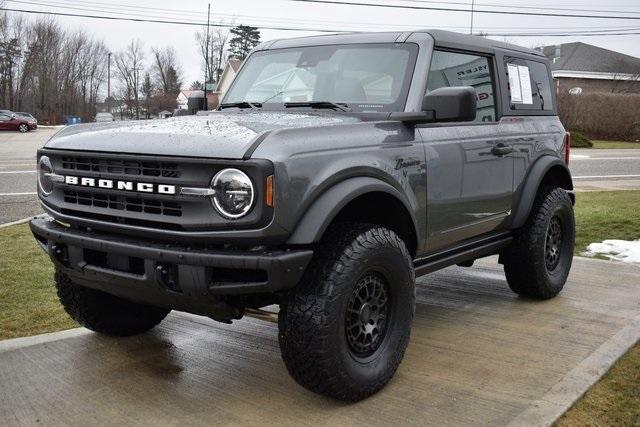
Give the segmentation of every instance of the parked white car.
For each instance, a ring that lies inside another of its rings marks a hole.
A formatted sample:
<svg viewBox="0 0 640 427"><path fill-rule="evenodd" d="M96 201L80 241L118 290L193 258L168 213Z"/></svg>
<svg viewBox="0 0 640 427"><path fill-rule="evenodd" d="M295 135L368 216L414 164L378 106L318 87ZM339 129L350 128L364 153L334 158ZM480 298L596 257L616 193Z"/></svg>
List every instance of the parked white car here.
<svg viewBox="0 0 640 427"><path fill-rule="evenodd" d="M113 114L106 112L100 112L102 113L97 113L95 118L95 122L110 122L114 121L114 117Z"/></svg>

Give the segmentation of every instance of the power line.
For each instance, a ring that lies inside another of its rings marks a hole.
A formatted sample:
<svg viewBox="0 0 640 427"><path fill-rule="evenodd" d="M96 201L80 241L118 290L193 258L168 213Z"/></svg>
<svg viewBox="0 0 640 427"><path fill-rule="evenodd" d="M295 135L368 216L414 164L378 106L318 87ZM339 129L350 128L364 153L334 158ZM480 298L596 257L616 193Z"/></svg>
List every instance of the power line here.
<svg viewBox="0 0 640 427"><path fill-rule="evenodd" d="M287 0L292 2L315 3L335 5L357 6L387 8L408 9L417 10L427 10L470 13L470 9L462 9L442 7L419 6L391 4L367 3L352 1L309 0ZM583 18L604 19L617 19L640 20L640 16L634 16L596 15L548 13L532 12L506 11L479 9L475 9L473 13L514 15L553 17Z"/></svg>
<svg viewBox="0 0 640 427"><path fill-rule="evenodd" d="M40 15L47 15L69 17L76 17L94 19L98 19L118 21L169 24L206 27L206 23L201 22L185 21L158 19L150 19L130 17L124 17L97 15L81 14L68 13L64 12L44 11L27 10L23 9L7 8L1 10L20 13ZM303 28L296 28L273 26L261 26L260 28L265 29L285 31L298 31L321 32L332 33L341 32L338 30L319 29ZM232 28L236 25L217 23L210 23L210 27Z"/></svg>
<svg viewBox="0 0 640 427"><path fill-rule="evenodd" d="M83 1L76 3L85 5L94 4L100 7L121 10L122 8L135 9L146 12L153 10L167 12L173 15L177 14L201 16L200 12L193 10L177 10L162 8L142 6L130 5L118 3L111 3L107 4L94 1ZM562 8L556 7L534 6L512 5L504 5L496 3L476 3L476 6L483 6L512 9L556 10L563 11L575 11L575 8ZM423 4L435 4L456 5L469 6L469 2L455 1L419 0L400 0L404 2ZM636 14L640 14L640 12L630 11L591 9L587 6L582 7L586 12L601 13L613 13ZM20 1L12 0L8 0L11 1L20 3Z"/></svg>
<svg viewBox="0 0 640 427"><path fill-rule="evenodd" d="M119 21L150 23L195 26L201 27L206 25L206 23L189 21L167 20L159 19L149 19L130 17L121 17L97 15L67 13L63 12L29 10L10 8L5 8L1 10L20 13L40 15L71 17ZM640 32L613 32L608 33L602 31L620 31L612 29L613 30L601 30L597 33L582 32L566 33L486 33L487 36L522 37L537 37L552 36L556 37L573 36L602 36L625 35L639 35ZM333 29L303 28L298 28L278 26L263 26L258 27L264 29L283 31L299 31L329 33L344 33L353 31L348 31ZM217 23L212 23L208 26L214 27L227 28L232 28L236 25ZM637 28L626 30L633 31Z"/></svg>
<svg viewBox="0 0 640 427"><path fill-rule="evenodd" d="M312 24L346 25L352 28L354 25L359 26L364 26L368 29L378 27L383 27L387 29L401 28L416 29L416 25L390 24L381 24L311 20L299 20L264 17L255 17L243 15L228 15L236 18L249 19L250 23L254 23L254 17L261 21L255 26L266 29L271 29L275 22L289 23L296 22L303 22ZM57 8L62 7L69 9L123 16L127 18L136 17L145 18L147 23L150 17L159 20L168 20L167 16L150 15L146 13L142 15L128 11L124 12L119 11L115 12L104 10L97 10L91 6L87 6L90 8L69 6L65 3L58 1L49 1L45 3L35 0L10 0L10 2L51 7ZM328 28L304 28L297 27L286 29L292 31L296 30L305 31L328 32L362 31L362 28L353 30L343 27L339 30ZM572 32L566 30L576 29L579 34L595 32L574 28L563 27L519 27L518 30L538 30L542 31L546 30L563 29L568 34ZM596 28L600 32L618 32L636 30L640 29L636 26L619 26L613 27L610 26L606 27L589 27ZM483 29L502 30L510 30L514 28L510 27L490 27L482 26ZM96 4L100 7L112 7L98 2L91 1L82 3L89 4ZM464 29L464 26L438 26L438 28L443 28ZM522 31L517 33L511 33L508 35L528 35ZM169 9L153 8L148 9L156 10L169 11ZM135 8L140 6L127 6L131 8ZM145 22L144 18L139 20ZM539 36L540 32L534 34ZM502 35L501 32L495 35ZM227 27L232 27L232 25L227 25ZM419 0L412 0L415 1L423 2ZM330 2L337 4L337 2Z"/></svg>
<svg viewBox="0 0 640 427"><path fill-rule="evenodd" d="M496 3L475 3L475 6L486 6L494 8L498 8L534 10L547 10L570 11L575 12L576 8L566 8L543 6L513 5L507 5ZM456 5L469 6L469 2L449 1L421 0L400 0L407 3L430 4L435 4ZM592 9L588 6L584 6L584 12L601 13L615 13L636 14L640 14L640 12L630 11ZM466 10L470 12L470 9Z"/></svg>

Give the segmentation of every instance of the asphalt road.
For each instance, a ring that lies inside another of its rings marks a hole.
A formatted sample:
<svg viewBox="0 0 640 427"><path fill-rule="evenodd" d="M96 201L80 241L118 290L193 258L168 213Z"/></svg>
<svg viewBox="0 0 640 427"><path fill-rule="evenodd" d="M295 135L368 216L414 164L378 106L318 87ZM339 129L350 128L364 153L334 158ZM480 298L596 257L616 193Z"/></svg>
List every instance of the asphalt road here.
<svg viewBox="0 0 640 427"><path fill-rule="evenodd" d="M39 128L38 130L24 134L6 131L0 133L0 224L22 219L42 212L36 197L36 177L35 166L36 151L59 129L47 128ZM640 189L640 149L605 150L573 149L570 166L577 189L585 191L631 189Z"/></svg>
<svg viewBox="0 0 640 427"><path fill-rule="evenodd" d="M582 191L640 189L640 149L608 149L604 150L584 149L574 149L571 151L570 168L576 189Z"/></svg>
<svg viewBox="0 0 640 427"><path fill-rule="evenodd" d="M130 338L107 338L81 328L51 335L0 342L0 424L8 426L42 425L241 426L350 426L354 425L385 426L513 425L522 426L550 425L640 337L640 267L632 265L576 257L565 290L555 299L540 302L519 298L510 291L495 256L478 261L473 268L452 267L418 279L416 289L417 306L408 351L394 378L382 392L362 402L350 405L323 398L300 387L290 378L280 358L276 324L245 318L229 326L201 317L174 312L150 333Z"/></svg>

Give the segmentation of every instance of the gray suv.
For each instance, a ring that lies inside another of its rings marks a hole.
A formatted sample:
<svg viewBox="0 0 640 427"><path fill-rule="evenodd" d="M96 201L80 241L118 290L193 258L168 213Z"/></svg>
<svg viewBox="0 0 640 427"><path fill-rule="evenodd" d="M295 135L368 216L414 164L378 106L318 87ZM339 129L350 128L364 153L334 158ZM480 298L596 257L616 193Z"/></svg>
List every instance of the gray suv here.
<svg viewBox="0 0 640 427"><path fill-rule="evenodd" d="M68 127L53 136L38 154L38 193L46 214L30 221L32 232L56 265L55 282L61 302L71 317L89 329L108 335L125 336L142 333L160 323L171 310L185 311L229 323L246 315L276 320L282 357L289 372L298 383L315 392L346 401L360 400L382 389L399 366L408 343L415 304L415 277L455 264L469 266L478 258L498 253L511 289L526 298L547 299L559 294L570 270L574 243L573 184L567 167L570 139L558 118L549 64L540 52L479 37L427 30L411 32L333 35L273 41L258 46L244 63L218 110L205 115L144 122L100 123Z"/></svg>

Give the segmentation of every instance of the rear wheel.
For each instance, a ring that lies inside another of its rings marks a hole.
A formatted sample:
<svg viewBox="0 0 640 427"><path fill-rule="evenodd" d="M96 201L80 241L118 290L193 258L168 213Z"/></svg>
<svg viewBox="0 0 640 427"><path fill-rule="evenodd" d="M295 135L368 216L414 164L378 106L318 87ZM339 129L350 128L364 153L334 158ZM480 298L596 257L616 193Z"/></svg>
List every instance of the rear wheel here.
<svg viewBox="0 0 640 427"><path fill-rule="evenodd" d="M557 295L562 289L566 281L572 263L575 235L575 222L572 202L565 190L557 187L544 187L539 190L530 215L522 229L518 230L511 246L503 252L504 269L508 284L513 291L524 296L540 299L548 299Z"/></svg>
<svg viewBox="0 0 640 427"><path fill-rule="evenodd" d="M129 336L146 332L158 324L166 317L170 310L155 307L131 302L103 292L78 285L74 283L65 275L60 272L55 273L55 283L60 301L68 314L81 325L93 331L112 336Z"/></svg>
<svg viewBox="0 0 640 427"><path fill-rule="evenodd" d="M414 275L411 258L403 242L393 231L375 225L347 224L331 230L318 249L302 281L291 293L285 306L281 308L279 323L279 338L282 355L288 371L299 384L314 392L345 401L355 401L365 398L383 388L393 375L402 359L408 343L415 302L414 287Z"/></svg>

